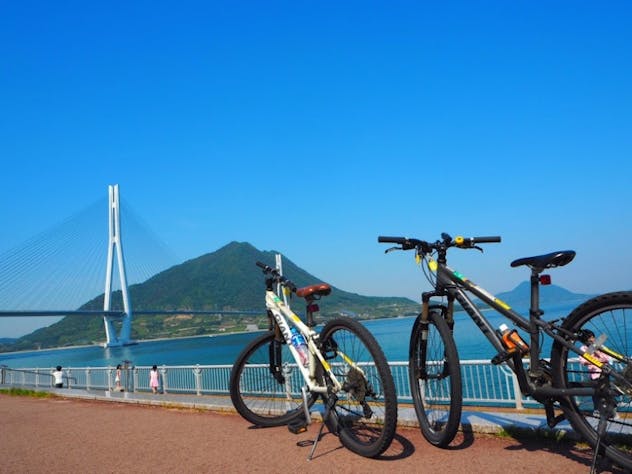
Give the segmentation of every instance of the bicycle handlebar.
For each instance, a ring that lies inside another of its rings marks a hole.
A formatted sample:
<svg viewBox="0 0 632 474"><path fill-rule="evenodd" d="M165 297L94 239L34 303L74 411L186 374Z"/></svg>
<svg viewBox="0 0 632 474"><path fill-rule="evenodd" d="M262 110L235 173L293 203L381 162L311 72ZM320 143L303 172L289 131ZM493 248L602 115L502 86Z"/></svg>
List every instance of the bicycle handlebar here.
<svg viewBox="0 0 632 474"><path fill-rule="evenodd" d="M275 270L265 264L259 261L256 261L256 265L264 270L264 273L267 273L273 270Z"/></svg>
<svg viewBox="0 0 632 474"><path fill-rule="evenodd" d="M278 269L269 266L259 261L256 261L256 265L262 269L264 274L270 275L273 281L279 283L288 288L294 293L297 289L296 285L292 281L281 275L279 273Z"/></svg>
<svg viewBox="0 0 632 474"><path fill-rule="evenodd" d="M501 243L501 236L488 236L480 237L464 238L459 236L455 238L456 247L459 247L477 244L478 243Z"/></svg>
<svg viewBox="0 0 632 474"><path fill-rule="evenodd" d="M466 237L458 236L453 239L448 234L442 233L442 239L432 243L418 239L404 237L382 236L378 236L378 243L392 243L400 245L402 250L406 250L417 249L423 253L428 253L434 250L446 249L450 247L455 247L467 249L470 248L477 248L475 244L484 243L497 243L501 242L501 236L496 236Z"/></svg>
<svg viewBox="0 0 632 474"><path fill-rule="evenodd" d="M390 243L403 244L403 243L408 241L409 239L405 237L398 237L382 236L378 236L378 242L381 243Z"/></svg>

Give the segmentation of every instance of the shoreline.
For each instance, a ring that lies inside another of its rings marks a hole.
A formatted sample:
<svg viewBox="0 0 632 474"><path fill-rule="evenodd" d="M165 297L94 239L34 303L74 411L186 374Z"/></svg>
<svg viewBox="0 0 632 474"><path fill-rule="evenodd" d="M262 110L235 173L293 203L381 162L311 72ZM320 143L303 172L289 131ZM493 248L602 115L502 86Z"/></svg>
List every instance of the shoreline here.
<svg viewBox="0 0 632 474"><path fill-rule="evenodd" d="M256 331L240 331L220 333L212 333L203 335L187 336L179 336L150 339L145 339L135 340L130 344L122 346L113 346L117 348L125 347L147 343L164 341L190 339L205 338L210 338L241 334L253 334L259 332L264 332L264 330L258 330ZM108 349L104 346L105 342L100 343L68 346L37 349L33 349L18 351L0 352L0 358L5 355L11 355L18 354L18 355L43 353L51 351L57 351L73 349L90 348L98 347L99 348Z"/></svg>
<svg viewBox="0 0 632 474"><path fill-rule="evenodd" d="M145 339L133 340L135 341L127 346L139 344L164 341L203 338L210 338L242 334L252 334L265 332L268 329L259 329L251 331L236 331L217 333L209 333L200 335L188 336L180 336ZM68 346L37 349L31 349L19 351L0 352L0 358L5 355L20 354L32 354L43 353L49 351L54 351L70 349L91 348L96 347L107 348L103 346L104 342L99 343ZM409 315L404 315L400 316L395 316L371 319L359 319L358 321L366 323L366 322L392 320L406 318L414 318L417 316ZM127 347L125 346L115 346L118 347Z"/></svg>

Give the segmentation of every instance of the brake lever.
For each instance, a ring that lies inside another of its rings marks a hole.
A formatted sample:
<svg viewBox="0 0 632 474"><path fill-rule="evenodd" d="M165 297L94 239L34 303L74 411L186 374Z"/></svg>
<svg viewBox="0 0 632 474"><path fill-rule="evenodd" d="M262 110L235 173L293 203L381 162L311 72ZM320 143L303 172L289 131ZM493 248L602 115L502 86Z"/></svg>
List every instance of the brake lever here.
<svg viewBox="0 0 632 474"><path fill-rule="evenodd" d="M472 245L471 249L472 248L479 250L481 253L485 253L484 252L483 248L480 247L476 245Z"/></svg>
<svg viewBox="0 0 632 474"><path fill-rule="evenodd" d="M384 251L386 252L383 253L388 253L392 251L399 250L403 250L403 248L398 246L394 246L396 247L392 247Z"/></svg>

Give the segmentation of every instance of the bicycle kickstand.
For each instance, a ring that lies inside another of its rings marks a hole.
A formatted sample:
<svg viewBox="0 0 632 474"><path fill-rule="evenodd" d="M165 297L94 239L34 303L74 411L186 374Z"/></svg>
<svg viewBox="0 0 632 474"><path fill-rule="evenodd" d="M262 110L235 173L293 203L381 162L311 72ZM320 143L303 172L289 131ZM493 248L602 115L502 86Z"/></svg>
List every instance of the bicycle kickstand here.
<svg viewBox="0 0 632 474"><path fill-rule="evenodd" d="M601 443L606 431L608 418L614 413L616 405L612 400L601 400L598 407L599 419L597 429L597 439L594 451L590 474L596 473L597 462L603 450Z"/></svg>
<svg viewBox="0 0 632 474"><path fill-rule="evenodd" d="M600 421L599 419L597 431L598 432L597 441L594 450L590 473L595 474L597 473L597 463L601 453L601 440L602 436L605 432L607 422L603 416L600 416Z"/></svg>
<svg viewBox="0 0 632 474"><path fill-rule="evenodd" d="M323 430L330 415L331 411L333 407L337 401L337 397L333 394L328 397L323 417L322 422L316 437L313 442L313 445L310 453L307 459L309 461L313 460L312 459L318 443L322 435Z"/></svg>

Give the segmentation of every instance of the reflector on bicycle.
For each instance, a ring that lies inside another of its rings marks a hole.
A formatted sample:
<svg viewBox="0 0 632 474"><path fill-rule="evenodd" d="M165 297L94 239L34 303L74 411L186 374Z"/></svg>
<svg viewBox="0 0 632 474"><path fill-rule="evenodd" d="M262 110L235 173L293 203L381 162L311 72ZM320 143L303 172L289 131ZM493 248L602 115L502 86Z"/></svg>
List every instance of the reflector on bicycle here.
<svg viewBox="0 0 632 474"><path fill-rule="evenodd" d="M539 278L540 284L545 285L550 285L551 283L551 276L549 275L540 275Z"/></svg>

